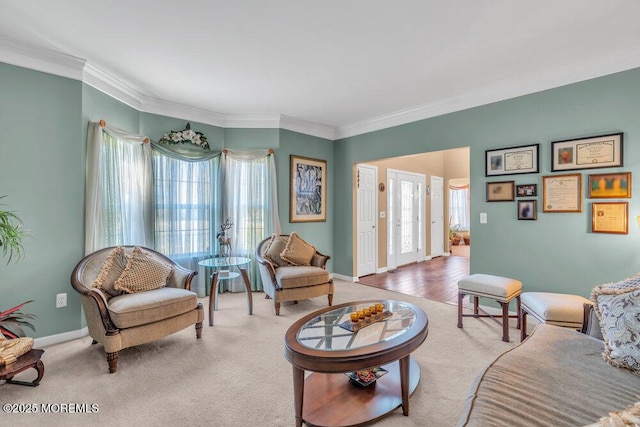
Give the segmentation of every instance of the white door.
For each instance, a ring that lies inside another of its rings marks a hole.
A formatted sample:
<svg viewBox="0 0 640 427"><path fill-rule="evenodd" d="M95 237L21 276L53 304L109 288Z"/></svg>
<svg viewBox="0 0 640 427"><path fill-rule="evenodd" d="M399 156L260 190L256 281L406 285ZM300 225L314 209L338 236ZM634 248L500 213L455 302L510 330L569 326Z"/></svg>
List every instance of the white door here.
<svg viewBox="0 0 640 427"><path fill-rule="evenodd" d="M432 176L430 181L431 219L431 257L440 256L444 254L444 222L443 179L442 177Z"/></svg>
<svg viewBox="0 0 640 427"><path fill-rule="evenodd" d="M376 273L377 265L376 261L377 257L377 234L376 230L377 218L377 194L376 190L377 174L377 167L369 165L357 165L357 256L358 260L357 265L357 276L359 277Z"/></svg>
<svg viewBox="0 0 640 427"><path fill-rule="evenodd" d="M392 269L398 266L423 260L425 256L424 246L425 236L424 218L425 214L424 194L425 176L417 174L399 171L388 171L389 187L389 214L388 227L390 235L388 248L389 258L393 258L388 264L388 269Z"/></svg>

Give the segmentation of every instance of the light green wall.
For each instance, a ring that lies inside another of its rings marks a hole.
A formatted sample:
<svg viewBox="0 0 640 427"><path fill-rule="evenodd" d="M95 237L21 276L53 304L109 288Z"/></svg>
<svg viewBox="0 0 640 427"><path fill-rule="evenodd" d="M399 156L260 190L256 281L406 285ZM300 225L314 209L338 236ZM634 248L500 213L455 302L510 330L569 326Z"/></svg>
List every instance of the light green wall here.
<svg viewBox="0 0 640 427"><path fill-rule="evenodd" d="M640 231L635 218L640 212L638 197L629 200L629 235L595 234L590 232L590 200L585 199L582 213L542 213L542 196L538 196L538 221L517 221L515 202L485 203L485 185L487 181L514 180L516 184L537 183L541 195L541 176L550 174L551 141L620 132L624 132L624 168L582 170L584 192L588 173L631 171L635 176L640 158L640 120L640 68L621 73L388 129L335 141L335 182L352 183L352 164L369 160L466 146L470 147L471 211L472 244L471 249L471 272L510 276L522 280L527 291L559 291L587 296L595 285L624 278L640 270L640 262L634 250L640 246ZM484 150L522 145L540 143L540 174L484 178ZM353 220L353 206L351 185L336 185L334 205L344 207L342 216L350 220L335 222L334 272L353 276ZM479 224L479 212L488 212L488 224Z"/></svg>
<svg viewBox="0 0 640 427"><path fill-rule="evenodd" d="M83 254L84 239L83 226L84 157L83 153L84 139L81 122L82 82L0 63L0 171L0 195L8 195L4 202L21 217L30 236L24 241L25 257L18 262L5 265L4 260L0 266L0 310L9 308L28 300L36 300L24 307L24 312L36 314L34 322L36 333L27 330L30 336L46 336L79 329L81 314L79 300L71 295L73 291L69 280L72 269ZM67 308L55 309L55 295L63 292L70 296Z"/></svg>
<svg viewBox="0 0 640 427"><path fill-rule="evenodd" d="M276 153L276 165L278 177L279 211L281 226L284 234L288 234L294 231L315 246L318 251L331 256L327 266L328 271L333 271L334 253L334 237L332 231L335 223L334 217L341 218L341 207L335 205L333 196L336 187L342 185L332 178L334 171L333 142L322 138L305 135L286 130L280 130L280 145ZM306 157L327 161L327 222L315 222L293 223L289 222L290 208L289 204L290 184L290 155Z"/></svg>

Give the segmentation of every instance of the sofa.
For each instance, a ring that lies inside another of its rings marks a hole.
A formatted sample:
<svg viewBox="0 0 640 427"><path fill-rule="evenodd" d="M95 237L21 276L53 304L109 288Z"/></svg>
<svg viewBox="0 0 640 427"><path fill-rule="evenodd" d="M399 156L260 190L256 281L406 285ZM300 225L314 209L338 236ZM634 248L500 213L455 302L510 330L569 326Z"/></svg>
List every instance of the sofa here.
<svg viewBox="0 0 640 427"><path fill-rule="evenodd" d="M628 425L624 424L607 424L606 419L617 416L609 413L623 411L640 400L640 375L626 369L610 365L603 359L604 343L599 318L595 313L594 305L585 304L585 323L580 331L541 323L528 338L517 346L501 354L476 376L457 426L505 426L514 427L551 426Z"/></svg>
<svg viewBox="0 0 640 427"><path fill-rule="evenodd" d="M118 353L122 349L147 343L174 333L195 324L196 338L201 338L202 324L204 316L203 305L198 302L196 293L190 291L191 280L198 273L183 268L167 257L149 248L129 246L103 248L86 256L75 266L71 276L71 285L80 295L89 333L93 340L93 344L100 343L106 352L109 372L113 373L117 371ZM158 277L158 268L167 270L165 274ZM122 290L116 285L121 279L123 284ZM158 280L162 283L150 283Z"/></svg>

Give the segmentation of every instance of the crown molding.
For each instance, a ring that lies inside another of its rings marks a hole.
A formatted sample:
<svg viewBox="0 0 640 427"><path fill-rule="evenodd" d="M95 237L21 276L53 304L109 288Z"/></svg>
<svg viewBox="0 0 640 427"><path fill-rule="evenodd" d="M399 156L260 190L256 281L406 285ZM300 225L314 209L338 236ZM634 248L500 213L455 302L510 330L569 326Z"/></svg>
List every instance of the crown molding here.
<svg viewBox="0 0 640 427"><path fill-rule="evenodd" d="M284 115L280 115L280 128L296 132L318 137L334 141L335 139L336 129L330 126L291 117Z"/></svg>
<svg viewBox="0 0 640 427"><path fill-rule="evenodd" d="M87 62L83 71L83 82L140 111L142 104L141 100L142 94L116 77L97 67L91 63Z"/></svg>
<svg viewBox="0 0 640 427"><path fill-rule="evenodd" d="M82 80L83 74L83 70L86 60L50 49L37 46L0 35L0 61L5 63L51 74L76 80Z"/></svg>
<svg viewBox="0 0 640 427"><path fill-rule="evenodd" d="M228 114L224 116L224 128L278 128L280 125L280 115L248 115Z"/></svg>
<svg viewBox="0 0 640 427"><path fill-rule="evenodd" d="M341 126L336 130L335 139L337 140L418 121L454 112L534 93L640 67L640 47L606 54L605 55L569 65L561 68L557 68L542 74L534 74L500 82L480 89L443 100L425 104L369 119Z"/></svg>

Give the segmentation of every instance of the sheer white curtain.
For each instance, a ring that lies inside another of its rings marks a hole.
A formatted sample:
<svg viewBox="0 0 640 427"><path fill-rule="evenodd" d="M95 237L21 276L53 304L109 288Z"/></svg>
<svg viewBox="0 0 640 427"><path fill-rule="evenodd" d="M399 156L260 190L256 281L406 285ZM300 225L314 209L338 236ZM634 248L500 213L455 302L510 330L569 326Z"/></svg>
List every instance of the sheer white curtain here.
<svg viewBox="0 0 640 427"><path fill-rule="evenodd" d="M450 185L449 190L450 218L449 222L451 227L458 225L460 230L470 230L470 218L469 195L469 185L462 185L458 186Z"/></svg>
<svg viewBox="0 0 640 427"><path fill-rule="evenodd" d="M87 150L87 169L85 227L85 255L102 248L117 245L140 245L153 248L152 222L153 224L151 150L148 138L121 130L104 123L90 122L88 127Z"/></svg>
<svg viewBox="0 0 640 427"><path fill-rule="evenodd" d="M255 257L255 249L260 241L274 233L280 233L280 225L278 212L277 183L274 156L271 150L261 150L241 152L225 150L222 155L223 210L222 219L230 218L233 225L228 233L232 240L232 255L251 258L253 262L247 267L253 290L258 291L263 289ZM231 285L231 290L242 289L242 284L236 283Z"/></svg>

